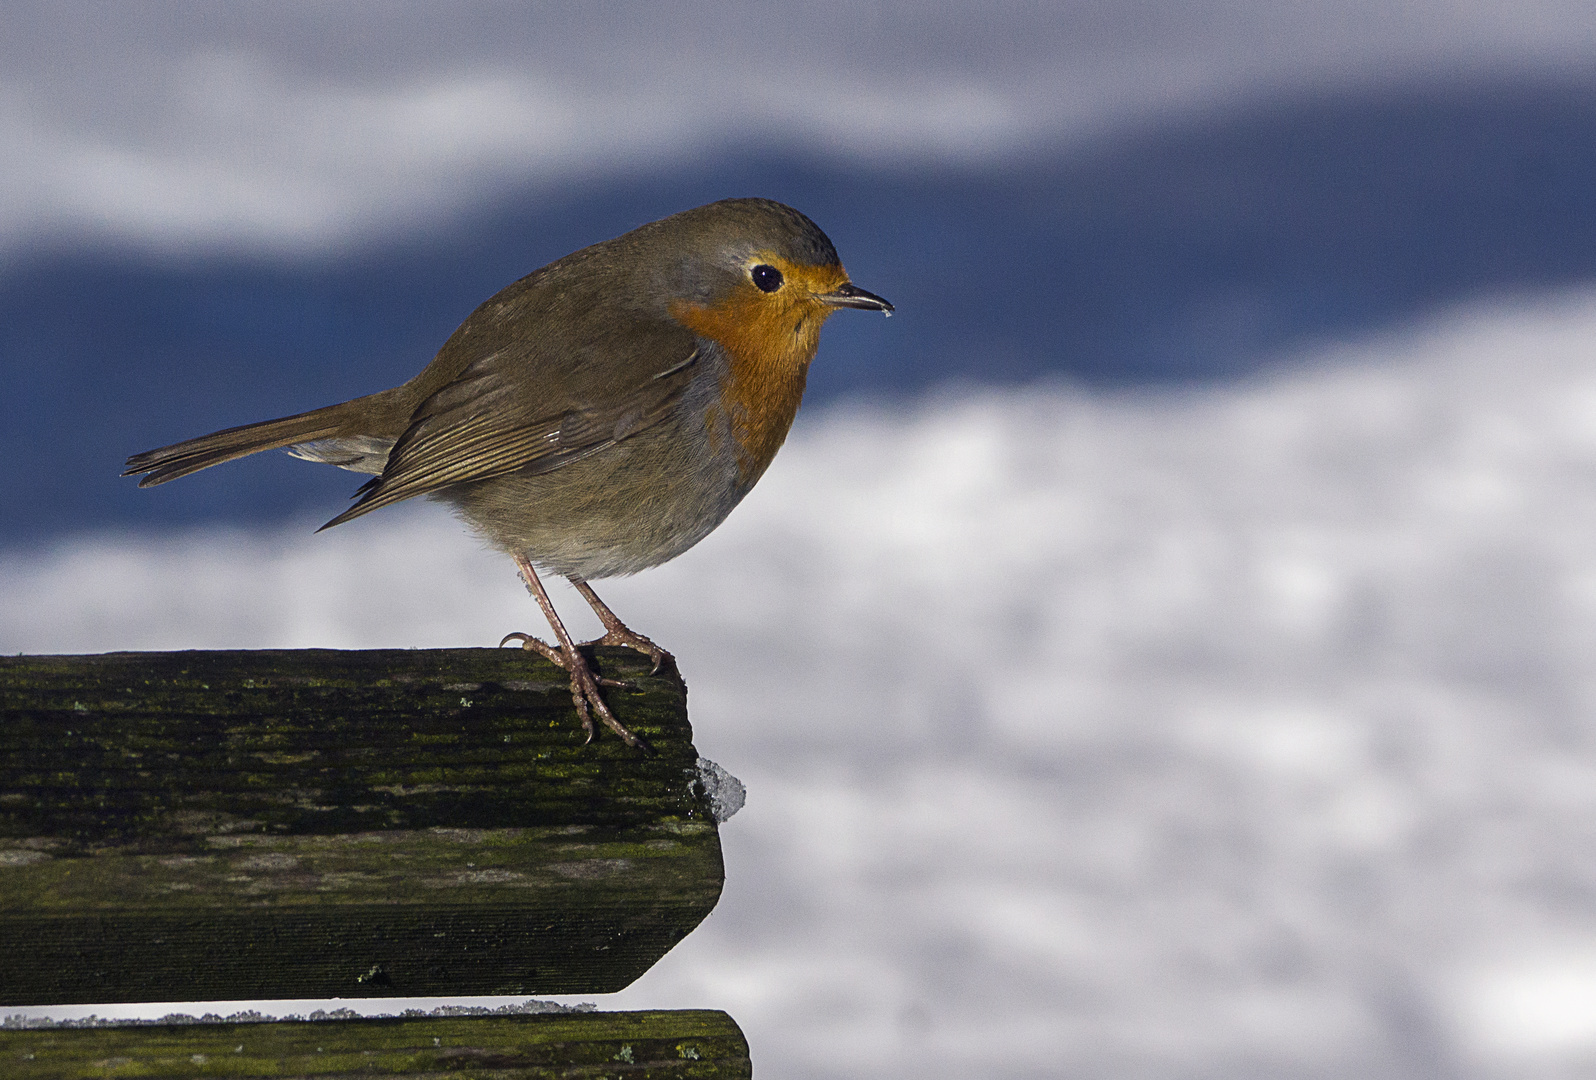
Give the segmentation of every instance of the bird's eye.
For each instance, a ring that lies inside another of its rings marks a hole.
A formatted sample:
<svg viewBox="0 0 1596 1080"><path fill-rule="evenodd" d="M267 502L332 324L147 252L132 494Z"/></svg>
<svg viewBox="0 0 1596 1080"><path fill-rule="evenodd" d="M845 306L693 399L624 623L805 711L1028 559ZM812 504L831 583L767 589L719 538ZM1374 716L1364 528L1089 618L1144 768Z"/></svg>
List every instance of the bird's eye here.
<svg viewBox="0 0 1596 1080"><path fill-rule="evenodd" d="M753 281L760 290L769 293L775 292L782 286L784 278L780 270L767 264L760 264L753 267L750 273Z"/></svg>

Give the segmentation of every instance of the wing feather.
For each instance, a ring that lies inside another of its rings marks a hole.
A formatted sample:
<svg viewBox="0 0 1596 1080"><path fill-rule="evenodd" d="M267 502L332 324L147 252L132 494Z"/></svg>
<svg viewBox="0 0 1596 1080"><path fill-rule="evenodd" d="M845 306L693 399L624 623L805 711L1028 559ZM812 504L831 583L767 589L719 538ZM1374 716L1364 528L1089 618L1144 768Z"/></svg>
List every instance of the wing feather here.
<svg viewBox="0 0 1596 1080"><path fill-rule="evenodd" d="M599 452L665 419L694 377L700 351L690 346L686 356L665 354L657 363L640 367L630 386L599 401L549 401L542 407L517 408L517 384L509 377L508 364L515 361L496 352L475 362L420 404L408 428L394 444L382 473L356 491L356 504L321 527L328 528L392 503L459 484L484 480L523 471L547 472Z"/></svg>

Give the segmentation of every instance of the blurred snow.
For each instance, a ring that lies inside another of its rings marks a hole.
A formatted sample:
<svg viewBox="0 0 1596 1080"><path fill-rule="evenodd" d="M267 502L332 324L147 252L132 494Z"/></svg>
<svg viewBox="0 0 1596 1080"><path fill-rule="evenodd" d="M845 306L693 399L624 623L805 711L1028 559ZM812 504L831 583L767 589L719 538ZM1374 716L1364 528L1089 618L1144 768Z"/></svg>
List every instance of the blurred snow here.
<svg viewBox="0 0 1596 1080"><path fill-rule="evenodd" d="M1596 61L1596 9L1566 0L1323 0L1309 5L1240 0L1217 5L1168 0L1072 2L746 4L728 0L566 5L473 0L446 5L286 2L213 6L200 18L187 3L95 4L72 0L11 0L0 56L0 242L9 247L63 231L166 248L217 245L314 251L475 205L507 185L583 178L698 159L722 147L775 142L819 155L876 161L945 162L1007 154L1148 119L1201 112L1241 100L1405 79L1465 79L1488 75L1588 78Z"/></svg>
<svg viewBox="0 0 1596 1080"><path fill-rule="evenodd" d="M718 912L640 982L600 1007L725 1007L748 1032L761 1076L1575 1077L1596 1071L1596 292L1458 310L1402 333L1324 349L1247 383L1149 395L1099 395L1064 387L957 391L901 408L853 406L806 417L763 483L722 529L676 563L599 589L628 622L675 651L688 680L698 746L747 782L748 806L723 830L729 879ZM492 645L509 629L540 630L508 560L482 550L437 508L414 506L312 537L308 522L277 532L88 537L0 563L0 647L31 652L212 647ZM593 632L570 591L555 599Z"/></svg>

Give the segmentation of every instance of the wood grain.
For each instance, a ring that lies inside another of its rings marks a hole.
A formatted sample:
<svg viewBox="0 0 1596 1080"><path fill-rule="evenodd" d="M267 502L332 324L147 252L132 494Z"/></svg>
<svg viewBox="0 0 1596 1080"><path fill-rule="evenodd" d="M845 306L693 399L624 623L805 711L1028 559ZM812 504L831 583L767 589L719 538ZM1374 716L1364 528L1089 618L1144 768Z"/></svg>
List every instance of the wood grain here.
<svg viewBox="0 0 1596 1080"><path fill-rule="evenodd" d="M563 671L520 650L440 650L203 652L0 658L0 1004L29 1005L128 1001L415 995L602 993L620 989L646 970L714 908L724 879L718 836L697 778L683 683L673 670L650 677L646 660L626 649L599 649L597 669L631 685L605 691L618 716L655 749L645 756L604 735L584 747Z"/></svg>

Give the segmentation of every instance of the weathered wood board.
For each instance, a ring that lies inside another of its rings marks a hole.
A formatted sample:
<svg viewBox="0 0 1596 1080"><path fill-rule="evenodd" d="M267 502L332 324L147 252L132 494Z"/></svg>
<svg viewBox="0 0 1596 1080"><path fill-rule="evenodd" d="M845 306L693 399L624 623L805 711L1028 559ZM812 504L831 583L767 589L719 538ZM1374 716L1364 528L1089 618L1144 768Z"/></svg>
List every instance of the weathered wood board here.
<svg viewBox="0 0 1596 1080"><path fill-rule="evenodd" d="M627 1077L679 1080L746 1080L751 1074L748 1046L736 1024L724 1012L672 1011L565 1014L534 1016L354 1020L28 1030L0 1029L0 1074L11 1080L85 1080L114 1076L273 1078L292 1077L490 1077L512 1080Z"/></svg>
<svg viewBox="0 0 1596 1080"><path fill-rule="evenodd" d="M604 993L628 985L703 919L718 901L723 875L718 835L697 775L682 681L671 669L651 677L646 660L628 649L599 649L598 670L632 685L605 691L620 720L649 741L655 753L645 756L604 732L584 747L564 673L539 657L512 649L138 653L0 658L0 1005L371 996Z"/></svg>

